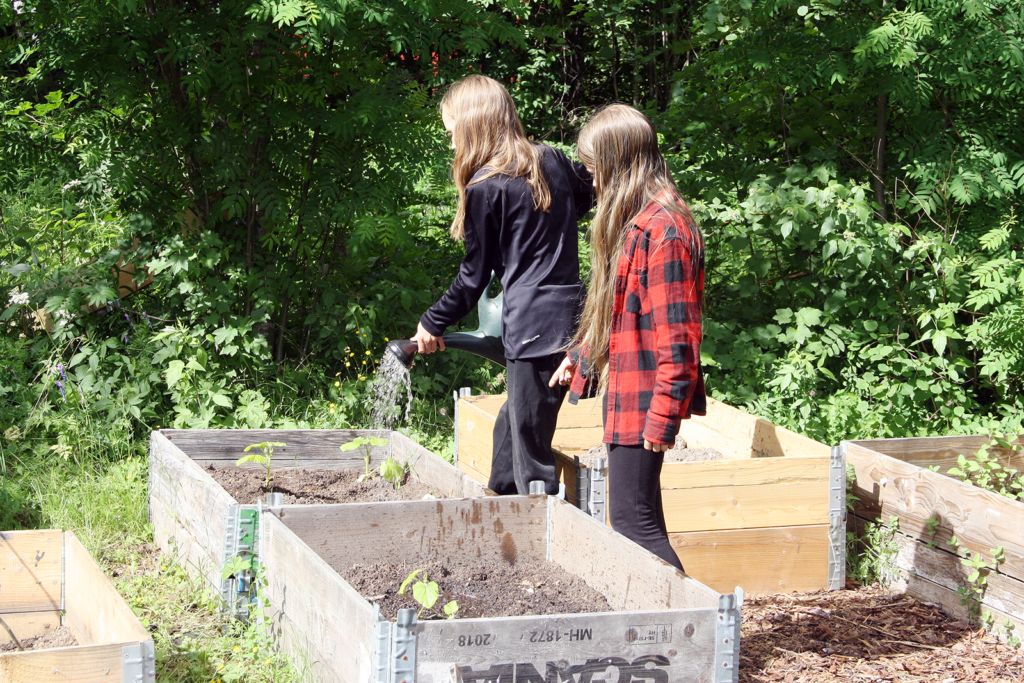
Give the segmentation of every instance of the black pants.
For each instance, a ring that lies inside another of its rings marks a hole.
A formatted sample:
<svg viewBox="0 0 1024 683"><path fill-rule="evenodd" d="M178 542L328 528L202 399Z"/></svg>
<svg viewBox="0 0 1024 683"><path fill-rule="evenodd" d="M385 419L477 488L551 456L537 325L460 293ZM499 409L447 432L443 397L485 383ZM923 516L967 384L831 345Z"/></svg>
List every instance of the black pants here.
<svg viewBox="0 0 1024 683"><path fill-rule="evenodd" d="M608 496L612 528L656 555L679 570L683 570L682 564L669 542L661 496L660 475L664 458L663 453L645 450L642 445L632 446L609 444L607 448L608 454Z"/></svg>
<svg viewBox="0 0 1024 683"><path fill-rule="evenodd" d="M551 446L559 410L568 387L562 386L548 387L549 379L564 357L563 352L548 357L507 361L507 379L508 399L499 411L493 433L493 451L491 471L488 487L500 495L529 494L529 482L535 480L544 481L546 494L557 495L560 490Z"/></svg>

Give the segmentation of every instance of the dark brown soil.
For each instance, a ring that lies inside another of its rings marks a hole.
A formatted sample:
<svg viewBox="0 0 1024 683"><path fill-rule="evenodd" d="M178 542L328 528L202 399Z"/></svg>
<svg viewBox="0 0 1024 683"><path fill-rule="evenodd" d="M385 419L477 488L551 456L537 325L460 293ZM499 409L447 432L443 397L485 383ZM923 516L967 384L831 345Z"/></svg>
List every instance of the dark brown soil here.
<svg viewBox="0 0 1024 683"><path fill-rule="evenodd" d="M283 492L285 504L321 504L418 500L430 495L441 497L438 493L424 483L409 477L399 489L376 474L366 481L357 481L364 470L346 470L324 471L286 469L272 470L270 491L265 488L266 476L264 470L244 469L232 466L216 468L208 464L207 471L223 488L241 504L255 504L261 499L265 500L268 492Z"/></svg>
<svg viewBox="0 0 1024 683"><path fill-rule="evenodd" d="M381 616L395 620L399 608L419 608L408 588L405 595L398 594L401 584L414 570L423 569L429 580L438 583L441 595L433 609L437 614L448 601L456 600L459 605L458 618L494 617L604 612L612 610L605 598L581 579L570 574L554 563L520 559L513 566L500 560L488 561L458 557L452 557L445 560L411 564L376 563L335 569L366 598L380 606ZM425 609L419 619L440 618Z"/></svg>
<svg viewBox="0 0 1024 683"><path fill-rule="evenodd" d="M1003 683L1024 681L1024 651L999 644L995 638L963 622L948 618L935 606L874 586L842 591L748 597L743 606L740 683L826 683L884 681L912 683Z"/></svg>
<svg viewBox="0 0 1024 683"><path fill-rule="evenodd" d="M23 638L18 639L25 651L77 646L79 643L68 626L61 626L56 629L42 636ZM0 645L0 652L7 652L18 651L16 646L13 642L9 641ZM4 637L8 637L6 632L0 631ZM15 636L19 635L15 631Z"/></svg>
<svg viewBox="0 0 1024 683"><path fill-rule="evenodd" d="M714 449L698 448L687 448L686 443L680 439L669 451L665 452L664 462L668 463L677 462L694 462L723 460L724 456ZM586 453L579 456L581 464L587 467L591 467L595 457L607 458L606 446L593 447Z"/></svg>

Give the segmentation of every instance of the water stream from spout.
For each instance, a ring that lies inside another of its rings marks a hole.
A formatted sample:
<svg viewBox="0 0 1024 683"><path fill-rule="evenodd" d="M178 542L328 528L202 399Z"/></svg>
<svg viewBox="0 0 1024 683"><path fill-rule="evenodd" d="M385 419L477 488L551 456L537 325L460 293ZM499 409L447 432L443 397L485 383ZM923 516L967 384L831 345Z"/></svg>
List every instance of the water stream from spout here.
<svg viewBox="0 0 1024 683"><path fill-rule="evenodd" d="M409 371L394 354L385 351L379 364L373 381L370 411L372 429L392 430L398 421L408 421L412 402L411 379ZM404 411L401 394L404 387Z"/></svg>

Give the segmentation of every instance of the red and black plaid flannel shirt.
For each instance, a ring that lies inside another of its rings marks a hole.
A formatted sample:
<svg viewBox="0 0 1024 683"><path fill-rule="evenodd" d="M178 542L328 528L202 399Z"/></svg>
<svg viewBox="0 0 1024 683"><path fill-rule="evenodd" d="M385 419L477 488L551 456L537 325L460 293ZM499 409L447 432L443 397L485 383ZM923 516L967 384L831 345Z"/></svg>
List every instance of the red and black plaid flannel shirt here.
<svg viewBox="0 0 1024 683"><path fill-rule="evenodd" d="M609 379L607 388L604 442L625 445L640 445L645 441L672 445L675 441L680 420L706 412L706 395L700 363L701 316L704 282L704 259L694 269L687 231L680 235L684 219L653 200L629 227L617 268L611 333L609 343ZM570 387L570 402L575 404L587 387L585 348Z"/></svg>

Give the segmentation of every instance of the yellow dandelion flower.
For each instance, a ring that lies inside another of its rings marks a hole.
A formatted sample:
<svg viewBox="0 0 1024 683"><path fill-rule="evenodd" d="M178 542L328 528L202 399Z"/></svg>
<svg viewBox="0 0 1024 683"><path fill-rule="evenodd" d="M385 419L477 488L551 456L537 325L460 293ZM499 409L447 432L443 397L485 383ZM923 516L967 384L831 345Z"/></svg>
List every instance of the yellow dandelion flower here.
<svg viewBox="0 0 1024 683"><path fill-rule="evenodd" d="M347 361L345 363L345 367L350 367L351 365L351 363Z"/></svg>
<svg viewBox="0 0 1024 683"><path fill-rule="evenodd" d="M232 648L234 652L236 652L240 650L240 647L236 645Z"/></svg>
<svg viewBox="0 0 1024 683"><path fill-rule="evenodd" d="M341 374L341 372L339 372L334 376L339 377Z"/></svg>
<svg viewBox="0 0 1024 683"><path fill-rule="evenodd" d="M340 381L336 381L334 384L335 387L340 387Z"/></svg>
<svg viewBox="0 0 1024 683"><path fill-rule="evenodd" d="M389 342L390 341L388 337L384 337L384 341L387 342Z"/></svg>
<svg viewBox="0 0 1024 683"><path fill-rule="evenodd" d="M329 413L333 414L335 413L335 409L333 407L329 409Z"/></svg>
<svg viewBox="0 0 1024 683"><path fill-rule="evenodd" d="M371 351L370 350L366 350L364 354L368 356L371 355Z"/></svg>
<svg viewBox="0 0 1024 683"><path fill-rule="evenodd" d="M362 365L367 365L367 361L363 360L365 361L362 361Z"/></svg>

